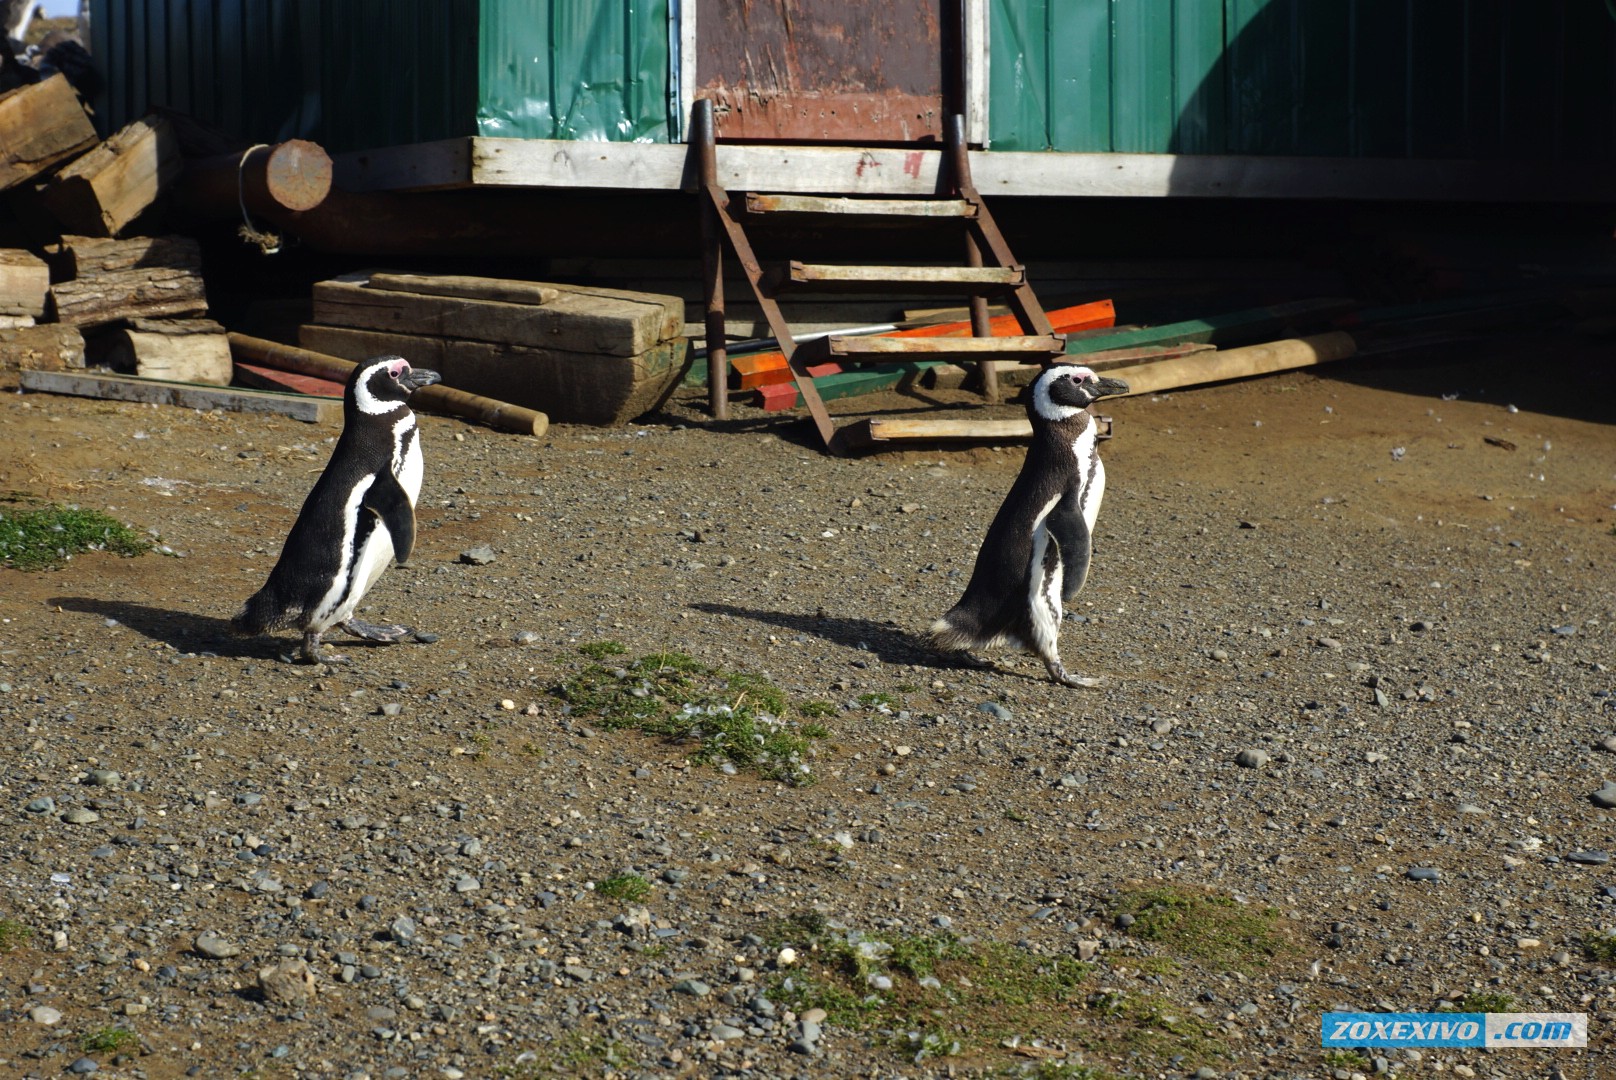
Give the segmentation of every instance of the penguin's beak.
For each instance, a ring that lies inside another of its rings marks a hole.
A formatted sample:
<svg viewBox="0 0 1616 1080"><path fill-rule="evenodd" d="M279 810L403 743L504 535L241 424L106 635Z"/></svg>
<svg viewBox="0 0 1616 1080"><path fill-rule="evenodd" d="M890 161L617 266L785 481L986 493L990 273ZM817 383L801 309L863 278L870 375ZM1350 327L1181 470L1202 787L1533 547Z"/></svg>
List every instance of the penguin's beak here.
<svg viewBox="0 0 1616 1080"><path fill-rule="evenodd" d="M423 387L441 382L441 376L434 371L424 369L412 368L400 378L400 384L412 392Z"/></svg>
<svg viewBox="0 0 1616 1080"><path fill-rule="evenodd" d="M1130 387L1125 381L1113 378L1099 377L1091 384L1087 388L1094 398L1124 394L1130 392Z"/></svg>

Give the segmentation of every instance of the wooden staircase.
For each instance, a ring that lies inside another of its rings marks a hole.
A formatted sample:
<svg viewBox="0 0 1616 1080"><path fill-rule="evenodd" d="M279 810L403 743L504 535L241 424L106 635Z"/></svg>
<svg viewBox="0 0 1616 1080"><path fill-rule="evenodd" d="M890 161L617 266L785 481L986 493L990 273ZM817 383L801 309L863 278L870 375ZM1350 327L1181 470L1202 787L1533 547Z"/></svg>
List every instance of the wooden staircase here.
<svg viewBox="0 0 1616 1080"><path fill-rule="evenodd" d="M728 370L722 261L725 242L741 265L827 450L839 453L895 441L1002 440L1026 433L1027 422L935 419L865 420L838 428L830 416L808 369L832 361L841 365L888 364L919 360L979 364L984 398L999 401L996 365L1001 362L1049 364L1064 356L1065 339L1055 331L972 181L961 116L950 117L940 185L949 188L934 196L887 198L749 192L737 199L719 183L711 101L703 99L694 105L691 136L702 208L703 266L710 409L716 419L728 418ZM821 228L903 224L954 229L962 234L962 266L827 265L793 260L764 270L756 255L745 225L786 217L808 221ZM777 299L799 290L958 296L966 299L971 315L972 337L889 337L830 335L797 345ZM993 337L988 314L989 298L1005 303L1021 328L1021 335Z"/></svg>

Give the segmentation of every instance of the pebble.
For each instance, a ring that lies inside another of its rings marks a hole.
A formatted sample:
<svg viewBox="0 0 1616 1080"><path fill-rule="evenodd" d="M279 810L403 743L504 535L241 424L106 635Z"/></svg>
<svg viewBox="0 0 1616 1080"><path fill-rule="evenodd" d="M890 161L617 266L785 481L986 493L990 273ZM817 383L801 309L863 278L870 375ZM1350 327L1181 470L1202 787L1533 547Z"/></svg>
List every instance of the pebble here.
<svg viewBox="0 0 1616 1080"><path fill-rule="evenodd" d="M1616 808L1616 784L1608 780L1603 783L1602 787L1589 795L1590 799L1596 806L1607 809Z"/></svg>
<svg viewBox="0 0 1616 1080"><path fill-rule="evenodd" d="M1611 854L1607 851L1597 850L1585 850L1573 851L1566 856L1567 861L1585 865L1605 865L1611 861Z"/></svg>
<svg viewBox="0 0 1616 1080"><path fill-rule="evenodd" d="M122 780L121 774L117 770L99 768L90 770L86 778L86 783L91 786L114 788L120 787Z"/></svg>
<svg viewBox="0 0 1616 1080"><path fill-rule="evenodd" d="M65 812L60 819L66 823L77 825L92 824L101 820L100 814L85 807L72 807Z"/></svg>
<svg viewBox="0 0 1616 1080"><path fill-rule="evenodd" d="M53 812L56 808L54 800L49 797L41 797L32 800L25 804L25 811L30 813L41 814Z"/></svg>
<svg viewBox="0 0 1616 1080"><path fill-rule="evenodd" d="M995 701L984 701L978 705L978 710L989 714L1000 720L1008 721L1013 718L1012 711Z"/></svg>
<svg viewBox="0 0 1616 1080"><path fill-rule="evenodd" d="M1237 765L1244 768L1253 769L1260 768L1269 762L1269 754L1260 748L1248 748L1240 750L1233 760Z"/></svg>
<svg viewBox="0 0 1616 1080"><path fill-rule="evenodd" d="M1440 872L1437 868L1416 866L1408 869L1406 876L1412 880L1423 881L1440 881Z"/></svg>
<svg viewBox="0 0 1616 1080"><path fill-rule="evenodd" d="M52 1026L59 1022L63 1015L59 1010L51 1006L39 1005L29 1010L28 1015L31 1022L43 1026Z"/></svg>
<svg viewBox="0 0 1616 1080"><path fill-rule="evenodd" d="M1610 753L1616 753L1616 735L1611 735L1605 737L1593 745L1595 749Z"/></svg>
<svg viewBox="0 0 1616 1080"><path fill-rule="evenodd" d="M732 1041L742 1039L745 1033L736 1027L721 1023L715 1025L711 1030L712 1037L716 1040L723 1041Z"/></svg>
<svg viewBox="0 0 1616 1080"><path fill-rule="evenodd" d="M89 1057L80 1057L72 1062L67 1068L68 1072L79 1075L86 1075L95 1072L99 1067L98 1063Z"/></svg>
<svg viewBox="0 0 1616 1080"><path fill-rule="evenodd" d="M465 551L461 552L459 558L461 563L472 565L486 565L492 563L496 557L494 551L487 545L477 545Z"/></svg>
<svg viewBox="0 0 1616 1080"><path fill-rule="evenodd" d="M467 875L459 878L455 884L455 891L459 893L466 893L479 890L482 887L480 881L475 877Z"/></svg>
<svg viewBox="0 0 1616 1080"><path fill-rule="evenodd" d="M303 959L286 959L258 971L258 985L267 1002L295 1007L305 1004L313 998L317 992L316 976Z"/></svg>
<svg viewBox="0 0 1616 1080"><path fill-rule="evenodd" d="M203 932L196 937L193 944L195 951L207 957L215 959L226 959L238 955L241 951L240 947L213 933Z"/></svg>
<svg viewBox="0 0 1616 1080"><path fill-rule="evenodd" d="M711 992L711 987L706 983L698 979L687 978L674 983L673 991L696 997L707 997Z"/></svg>
<svg viewBox="0 0 1616 1080"><path fill-rule="evenodd" d="M390 923L389 932L392 940L399 944L408 946L417 943L418 937L418 928L414 920L406 916L401 916Z"/></svg>

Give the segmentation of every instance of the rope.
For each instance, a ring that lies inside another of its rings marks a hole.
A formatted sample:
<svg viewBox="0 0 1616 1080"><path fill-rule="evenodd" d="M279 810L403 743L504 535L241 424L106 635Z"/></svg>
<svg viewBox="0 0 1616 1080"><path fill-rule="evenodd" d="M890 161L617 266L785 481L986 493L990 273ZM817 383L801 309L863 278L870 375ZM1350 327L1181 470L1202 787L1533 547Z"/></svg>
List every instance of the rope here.
<svg viewBox="0 0 1616 1080"><path fill-rule="evenodd" d="M245 204L244 183L245 166L249 156L257 150L269 148L269 144L257 144L244 151L238 164L238 199L243 223L238 229L238 234L244 241L257 245L265 256L278 253L281 249L282 239L277 233L261 231L254 227Z"/></svg>

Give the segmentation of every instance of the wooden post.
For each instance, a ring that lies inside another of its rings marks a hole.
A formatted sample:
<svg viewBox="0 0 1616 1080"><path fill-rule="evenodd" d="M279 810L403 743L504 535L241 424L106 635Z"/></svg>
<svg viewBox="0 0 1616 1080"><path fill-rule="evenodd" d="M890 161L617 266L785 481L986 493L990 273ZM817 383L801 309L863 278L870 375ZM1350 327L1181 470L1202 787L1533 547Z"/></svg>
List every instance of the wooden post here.
<svg viewBox="0 0 1616 1080"><path fill-rule="evenodd" d="M717 208L706 194L716 188L717 173L714 125L711 99L700 99L693 105L692 128L692 143L698 147L701 188L701 230L709 402L710 413L715 420L728 420L728 365L723 268L722 232Z"/></svg>
<svg viewBox="0 0 1616 1080"><path fill-rule="evenodd" d="M962 115L955 113L948 118L948 138L954 189L956 194L963 194L970 189L968 147L965 141ZM971 296L968 305L972 336L980 337L993 336L987 299L983 296ZM996 361L982 361L978 366L984 398L990 403L998 403L1001 399ZM982 249L975 236L968 229L965 238L967 267L980 268L984 265Z"/></svg>
<svg viewBox="0 0 1616 1080"><path fill-rule="evenodd" d="M318 144L304 140L290 140L276 145L256 147L245 154L229 154L186 162L184 190L186 209L210 219L240 217L242 200L250 213L266 216L287 212L305 212L320 206L331 193L333 168L329 155Z"/></svg>

